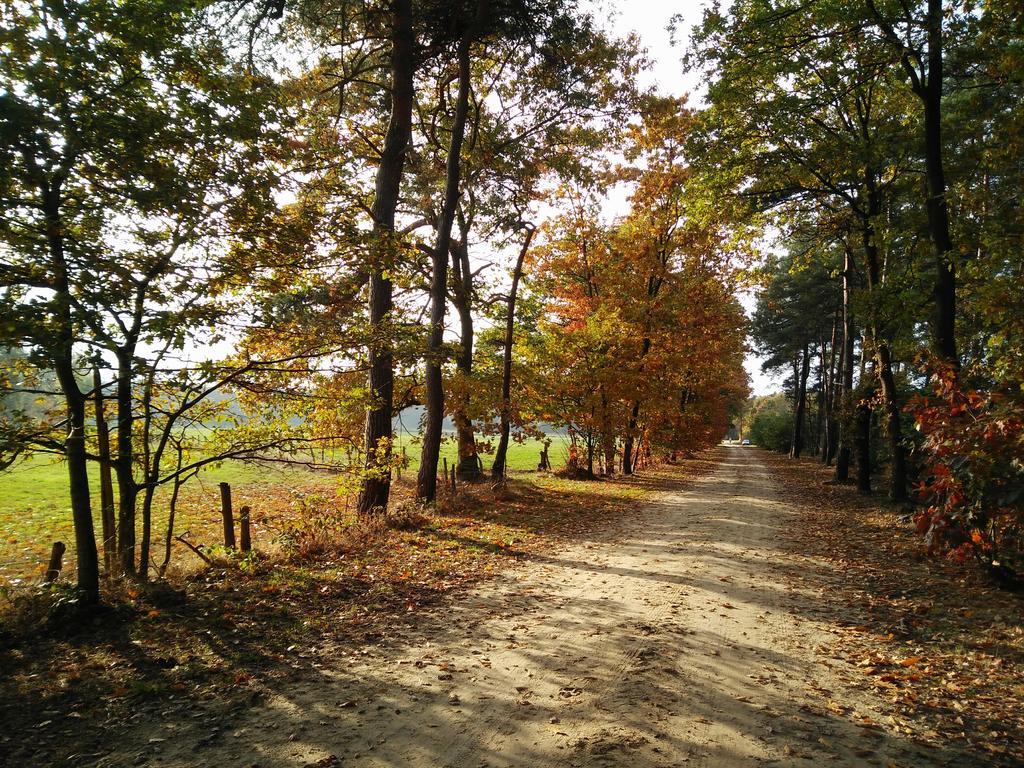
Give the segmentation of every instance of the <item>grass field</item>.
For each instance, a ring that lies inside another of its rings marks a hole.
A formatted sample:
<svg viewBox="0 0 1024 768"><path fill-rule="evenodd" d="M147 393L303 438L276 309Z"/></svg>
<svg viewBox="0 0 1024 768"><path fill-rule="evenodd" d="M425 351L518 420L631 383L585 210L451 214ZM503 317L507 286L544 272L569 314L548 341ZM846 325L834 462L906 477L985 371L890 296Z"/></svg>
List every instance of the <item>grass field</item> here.
<svg viewBox="0 0 1024 768"><path fill-rule="evenodd" d="M219 482L230 482L235 508L247 503L253 508L254 535L265 540L274 535L273 527L286 517L297 496L312 494L331 499L344 495L339 475L300 467L254 465L237 462L226 462L220 466L210 466L186 485L179 502L177 532L190 531L196 543L215 543L219 521ZM38 577L53 541L62 540L73 550L73 535L65 463L50 457L35 456L0 474L0 584ZM510 442L507 464L512 471L535 470L542 445L534 439L522 443ZM406 434L400 439L396 450L407 455L408 466L402 473L401 485L413 484L418 467L420 444ZM157 495L154 513L154 539L162 535L166 524L166 494ZM549 455L556 467L565 462L565 437L553 436ZM447 458L450 467L457 457L457 447L451 439L442 445L442 459ZM98 498L98 472L93 467L94 512ZM492 457L485 454L483 458L485 469L489 469Z"/></svg>

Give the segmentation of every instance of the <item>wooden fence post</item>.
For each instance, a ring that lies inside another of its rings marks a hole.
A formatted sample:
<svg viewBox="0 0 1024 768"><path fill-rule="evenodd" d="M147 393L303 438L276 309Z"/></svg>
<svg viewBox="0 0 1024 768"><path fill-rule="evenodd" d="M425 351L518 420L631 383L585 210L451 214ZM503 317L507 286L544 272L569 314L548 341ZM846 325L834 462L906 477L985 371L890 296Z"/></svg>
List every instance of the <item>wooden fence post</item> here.
<svg viewBox="0 0 1024 768"><path fill-rule="evenodd" d="M241 507L239 511L240 529L240 545L242 553L247 553L251 551L250 507L246 505Z"/></svg>
<svg viewBox="0 0 1024 768"><path fill-rule="evenodd" d="M233 550L236 546L230 485L226 482L219 483L221 499L221 511L223 518L224 540L224 546Z"/></svg>
<svg viewBox="0 0 1024 768"><path fill-rule="evenodd" d="M66 546L63 542L57 541L52 546L50 558L46 573L44 579L46 583L52 583L59 577L63 563L63 556L66 550Z"/></svg>

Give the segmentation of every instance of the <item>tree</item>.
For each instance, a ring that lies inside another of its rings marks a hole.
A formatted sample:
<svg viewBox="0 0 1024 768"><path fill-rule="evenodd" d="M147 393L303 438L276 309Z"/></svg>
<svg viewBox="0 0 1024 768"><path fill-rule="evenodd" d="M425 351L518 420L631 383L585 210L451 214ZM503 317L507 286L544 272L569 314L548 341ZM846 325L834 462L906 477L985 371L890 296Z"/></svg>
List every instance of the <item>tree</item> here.
<svg viewBox="0 0 1024 768"><path fill-rule="evenodd" d="M406 154L410 138L414 92L413 84L416 64L412 3L408 0L393 0L390 5L390 81L388 91L391 103L391 111L377 175L372 214L375 245L369 280L369 315L371 342L369 349L369 388L376 403L367 413L365 434L366 474L359 496L358 509L363 515L387 507L390 490L393 395L394 377L392 356L387 338L386 321L393 307L392 286L388 271L395 257L395 217Z"/></svg>
<svg viewBox="0 0 1024 768"><path fill-rule="evenodd" d="M793 409L790 455L794 458L801 456L805 441L804 433L807 405L807 384L815 348L823 350L825 324L832 322L836 314L838 299L834 282L830 279L829 272L820 262L812 260L809 264L791 256L770 267L772 278L766 289L759 297L751 329L752 335L766 358L763 366L766 370L793 366Z"/></svg>
<svg viewBox="0 0 1024 768"><path fill-rule="evenodd" d="M505 466L511 426L511 396L513 349L516 317L515 312L519 286L523 271L524 262L536 229L531 225L526 225L526 236L512 273L512 281L507 300L506 322L503 348L499 440L492 466L492 477L497 480L505 477Z"/></svg>
<svg viewBox="0 0 1024 768"><path fill-rule="evenodd" d="M896 329L911 327L907 316L913 309L905 300L913 287L902 281L916 269L915 239L893 223L897 217L907 218L906 195L913 164L912 139L903 116L908 107L893 75L886 45L861 33L869 23L840 6L825 2L791 13L754 3L736 5L729 16L711 14L698 36L711 46L691 53L692 66L703 65L718 75L711 91L714 105L704 123L715 155L737 169L737 195L748 198L756 209L774 211L778 226L785 228L799 222L803 240L816 239L822 252L838 241L856 250L868 295L859 304L870 350L876 359L871 369L879 379L892 460L890 494L895 501L905 499L907 482L898 393L894 376ZM848 453L841 446L837 477L845 477ZM753 51L771 52L749 65ZM848 302L844 329L853 331ZM730 157L731 147L739 145L744 149Z"/></svg>
<svg viewBox="0 0 1024 768"><path fill-rule="evenodd" d="M479 4L463 35L480 38L481 50L477 58L485 63L478 80L471 148L483 151L485 164L510 166L504 173L486 169L514 191L512 207L505 199L489 212L500 221L499 228L514 231L523 212L515 203L527 197L539 174L531 164L541 162L553 167L551 155L565 150L556 150L541 161L536 147L571 134L576 125L554 125L556 115L580 124L626 101L631 91L628 87L613 97L608 84L619 71L609 67L588 72L583 62L595 59L630 65L631 47L613 44L594 31L589 17L578 13L572 3L523 3ZM472 160L460 156L468 116L471 82L470 41L465 36L458 46L459 84L446 160L445 199L436 218L437 240L432 252L431 313L431 337L425 376L426 421L417 492L422 499L432 501L436 491L436 473L444 411L444 388L440 360L447 293L445 276L453 223L458 214L461 238L453 250L460 284L453 290L463 332L460 366L465 386L472 370L472 325L468 317L473 289L468 253L469 235L478 211L484 168L478 165L474 175ZM465 416L464 397L454 410L459 431L460 463L466 475L477 461L470 420ZM490 117L485 101L494 94L505 121L497 130L486 123ZM505 107L506 99L521 99L529 91L548 103ZM504 76L503 67L511 61L525 68L524 76L513 83ZM465 203L459 207L459 183L463 178L474 187L461 192ZM583 40L590 46L586 53L575 51ZM505 160L516 154L526 154L525 159Z"/></svg>
<svg viewBox="0 0 1024 768"><path fill-rule="evenodd" d="M946 361L956 363L958 359L955 332L956 308L956 267L954 261L954 246L951 236L942 132L944 81L944 62L946 13L942 0L927 0L924 6L887 3L882 7L873 0L865 0L869 18L892 49L923 108L921 131L925 171L928 230L932 245L936 276L933 289L934 311L931 321L933 352ZM955 12L949 15L955 23L964 24L967 20L955 19Z"/></svg>
<svg viewBox="0 0 1024 768"><path fill-rule="evenodd" d="M437 229L437 238L432 255L430 335L425 380L426 419L417 486L417 497L426 502L433 502L436 497L437 471L444 414L444 395L441 357L447 293L448 256L458 201L462 162L461 154L469 108L471 47L482 30L489 12L489 2L479 0L474 16L464 29L457 48L458 86L450 142L447 155L444 198Z"/></svg>
<svg viewBox="0 0 1024 768"><path fill-rule="evenodd" d="M633 74L638 57L633 40L616 40L595 28L588 17L564 16L532 26L538 40L526 45L521 37L489 33L485 47L474 61L469 125L462 154L461 191L456 211L457 237L452 238L450 253L453 280L449 281L448 298L458 315L459 337L455 373L445 380L446 407L455 422L459 454L458 473L461 480L474 480L481 474L474 423L499 410L493 394L475 374L474 353L476 329L473 315L500 300L486 293L490 264L470 257L484 250L518 249L522 220L543 193L543 186L559 179L581 179L592 174L590 158L609 137L617 123L624 121L634 99ZM425 141L411 156L414 193L409 196L419 223L436 227L439 215L435 191L447 159L444 131L452 98L430 99L426 88L418 100L420 118L417 130ZM603 133L593 129L596 124L608 128Z"/></svg>
<svg viewBox="0 0 1024 768"><path fill-rule="evenodd" d="M0 187L6 213L3 219L5 316L21 318L5 327L5 343L30 349L37 366L54 371L67 411L63 451L67 460L78 551L79 585L91 600L98 600L98 569L87 474L86 403L90 393L80 384L81 354L99 351L115 364L116 450L112 459L118 480L121 569L135 571L135 505L140 486L134 474L135 385L156 363L143 352L152 345L184 346L192 329L212 323L218 312L215 296L231 281L217 260L224 251L216 238L260 219L277 174L267 152L274 136L274 87L234 66L222 42L205 27L205 16L188 4L170 1L150 4L94 2L85 4L5 3L3 78L3 169Z"/></svg>

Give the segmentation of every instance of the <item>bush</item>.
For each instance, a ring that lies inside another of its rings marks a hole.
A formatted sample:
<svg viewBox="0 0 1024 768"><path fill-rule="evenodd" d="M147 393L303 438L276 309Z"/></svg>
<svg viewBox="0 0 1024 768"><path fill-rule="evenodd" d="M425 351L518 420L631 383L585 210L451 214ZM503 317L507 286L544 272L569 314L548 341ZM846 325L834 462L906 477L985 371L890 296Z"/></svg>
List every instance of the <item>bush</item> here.
<svg viewBox="0 0 1024 768"><path fill-rule="evenodd" d="M933 397L915 397L906 408L915 416L915 425L924 438L921 444L923 475L915 490L928 507L915 516L916 527L926 538L930 551L962 560L972 556L994 574L1014 578L1021 565L1020 535L1024 516L1024 395L1019 384L1009 382L982 390L969 387L964 376L947 367L940 367L932 374Z"/></svg>
<svg viewBox="0 0 1024 768"><path fill-rule="evenodd" d="M414 500L406 500L390 506L385 515L385 523L389 528L408 531L421 529L429 523L429 518L426 507Z"/></svg>
<svg viewBox="0 0 1024 768"><path fill-rule="evenodd" d="M281 528L276 540L286 552L300 559L311 559L336 550L342 538L342 534L346 527L343 512L331 501L324 496L317 494L296 494L293 504L293 514L281 521Z"/></svg>

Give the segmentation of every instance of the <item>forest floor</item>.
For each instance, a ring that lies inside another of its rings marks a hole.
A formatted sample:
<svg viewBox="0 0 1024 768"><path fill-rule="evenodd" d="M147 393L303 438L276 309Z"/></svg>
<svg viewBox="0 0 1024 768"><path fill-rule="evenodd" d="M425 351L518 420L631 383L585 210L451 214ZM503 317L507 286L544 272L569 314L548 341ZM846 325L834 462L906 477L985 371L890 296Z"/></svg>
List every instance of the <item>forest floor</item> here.
<svg viewBox="0 0 1024 768"><path fill-rule="evenodd" d="M647 475L643 504L621 502L614 517L548 545L533 547L490 579L393 618L372 634L323 634L317 646L290 647L277 663L260 665L205 701L195 695L141 696L115 738L91 754L66 755L60 764L184 766L452 766L688 766L811 765L942 766L1021 765L1021 602L989 591L968 572L925 560L896 517L855 501L848 488L823 485L825 474L810 462L791 463L752 448L722 447L715 452L715 465L684 479L678 467ZM56 714L22 732L23 739L60 726Z"/></svg>

